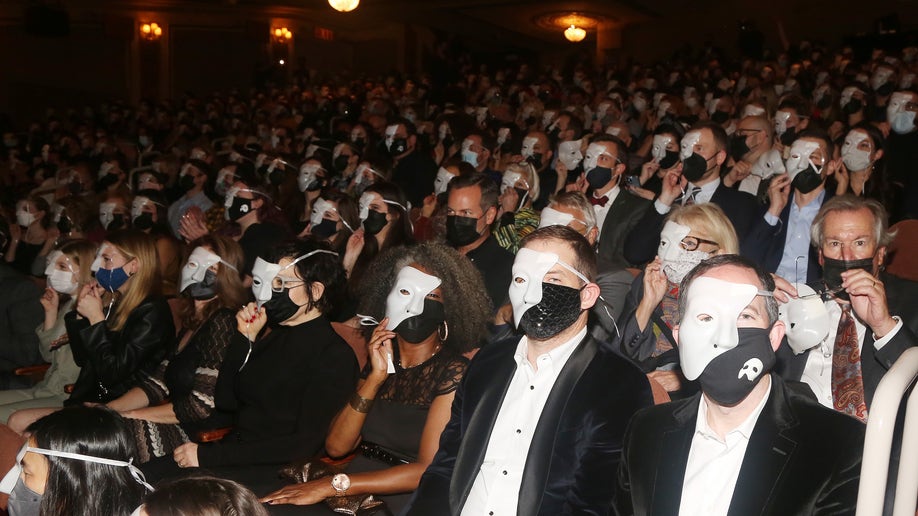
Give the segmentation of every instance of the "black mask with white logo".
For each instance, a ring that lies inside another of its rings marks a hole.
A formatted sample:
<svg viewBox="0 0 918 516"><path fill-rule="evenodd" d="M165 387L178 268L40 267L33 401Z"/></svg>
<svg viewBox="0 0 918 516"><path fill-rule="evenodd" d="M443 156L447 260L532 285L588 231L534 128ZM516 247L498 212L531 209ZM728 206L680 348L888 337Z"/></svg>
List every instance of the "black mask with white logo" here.
<svg viewBox="0 0 918 516"><path fill-rule="evenodd" d="M745 399L765 375L774 367L776 360L769 336L770 329L754 328L738 328L738 342L736 347L725 352L710 361L698 379L701 389L706 396L723 406L733 406Z"/></svg>
<svg viewBox="0 0 918 516"><path fill-rule="evenodd" d="M227 212L231 221L237 221L252 211L252 200L238 197L234 197L232 204L227 210Z"/></svg>

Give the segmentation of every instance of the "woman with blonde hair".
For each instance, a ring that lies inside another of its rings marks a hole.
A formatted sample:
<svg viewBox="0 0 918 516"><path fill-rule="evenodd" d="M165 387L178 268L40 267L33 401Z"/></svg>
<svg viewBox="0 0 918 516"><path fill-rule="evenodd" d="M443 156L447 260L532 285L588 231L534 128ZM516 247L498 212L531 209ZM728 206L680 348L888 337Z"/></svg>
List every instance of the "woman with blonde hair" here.
<svg viewBox="0 0 918 516"><path fill-rule="evenodd" d="M721 208L711 203L685 206L670 212L662 230L657 256L634 281L626 300L619 326L622 332L622 352L636 361L651 378L658 381L669 392L681 391L683 385L679 364L678 350L672 335L672 328L678 321L678 300L680 284L685 275L698 264L712 256L722 254L737 254L739 250L738 238L732 224Z"/></svg>
<svg viewBox="0 0 918 516"><path fill-rule="evenodd" d="M66 405L88 402L105 403L120 396L139 381L144 373L150 373L175 349L175 328L168 304L160 293L161 281L155 243L151 236L136 231L119 231L111 234L103 243L92 267L96 272L96 281L83 286L77 297L75 310L64 317L75 362L82 368ZM29 409L14 413L9 420L10 427L21 432L33 421L57 409Z"/></svg>
<svg viewBox="0 0 918 516"><path fill-rule="evenodd" d="M500 246L515 254L519 248L519 242L527 235L539 228L540 214L532 206L534 199L538 199L540 192L539 176L529 162L521 162L510 165L503 174L500 190L499 200L501 209L498 226L494 234Z"/></svg>
<svg viewBox="0 0 918 516"><path fill-rule="evenodd" d="M76 294L91 281L91 266L96 253L96 245L86 240L72 240L49 254L46 267L47 287L40 300L45 315L44 320L36 329L42 358L51 364L42 381L32 388L0 391L0 421L5 421L15 411L33 407L62 406L68 395L65 391L65 386L76 381L79 369L74 360L65 326L64 316L73 309L76 303Z"/></svg>

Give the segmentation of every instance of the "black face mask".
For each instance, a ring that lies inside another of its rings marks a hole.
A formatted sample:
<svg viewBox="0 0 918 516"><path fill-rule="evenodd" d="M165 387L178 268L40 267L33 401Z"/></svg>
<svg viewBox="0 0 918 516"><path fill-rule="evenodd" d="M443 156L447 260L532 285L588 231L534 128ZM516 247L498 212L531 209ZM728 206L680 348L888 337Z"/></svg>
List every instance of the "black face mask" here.
<svg viewBox="0 0 918 516"><path fill-rule="evenodd" d="M449 215L446 219L446 239L453 247L460 247L468 245L474 242L481 236L477 229L478 218Z"/></svg>
<svg viewBox="0 0 918 516"><path fill-rule="evenodd" d="M545 340L555 336L572 325L582 313L581 306L580 289L542 282L542 300L536 305L531 307L525 312L520 320L519 327L528 337L537 340Z"/></svg>
<svg viewBox="0 0 918 516"><path fill-rule="evenodd" d="M112 220L105 229L108 231L115 231L126 227L125 216L122 214L114 214Z"/></svg>
<svg viewBox="0 0 918 516"><path fill-rule="evenodd" d="M680 155L678 151L673 151L667 150L664 157L660 160L659 164L661 169L667 170L673 167L678 161Z"/></svg>
<svg viewBox="0 0 918 516"><path fill-rule="evenodd" d="M321 223L311 227L311 233L317 237L322 239L326 239L337 233L337 221L329 219L323 219Z"/></svg>
<svg viewBox="0 0 918 516"><path fill-rule="evenodd" d="M114 174L109 173L104 176L97 181L97 189L101 191L104 190L118 182L118 177Z"/></svg>
<svg viewBox="0 0 918 516"><path fill-rule="evenodd" d="M73 228L72 222L70 218L62 215L57 223L57 227L61 234L67 234L71 232Z"/></svg>
<svg viewBox="0 0 918 516"><path fill-rule="evenodd" d="M536 117L532 116L530 116L524 120L525 125L527 126L531 126L535 124L536 122Z"/></svg>
<svg viewBox="0 0 918 516"><path fill-rule="evenodd" d="M888 82L879 87L876 91L877 95L883 97L889 96L893 91L893 85Z"/></svg>
<svg viewBox="0 0 918 516"><path fill-rule="evenodd" d="M68 184L68 190L69 190L71 194L76 195L81 194L83 191L83 184L79 182L72 182Z"/></svg>
<svg viewBox="0 0 918 516"><path fill-rule="evenodd" d="M134 228L139 230L144 231L148 230L152 228L154 224L152 213L144 212L139 215L133 219L132 223Z"/></svg>
<svg viewBox="0 0 918 516"><path fill-rule="evenodd" d="M780 142L785 146L789 146L793 144L797 137L797 132L796 127L789 127L780 137Z"/></svg>
<svg viewBox="0 0 918 516"><path fill-rule="evenodd" d="M730 117L730 115L727 111L717 110L710 116L712 121L718 124L722 124L728 121Z"/></svg>
<svg viewBox="0 0 918 516"><path fill-rule="evenodd" d="M341 155L334 159L333 166L336 171L340 173L344 172L347 169L350 156Z"/></svg>
<svg viewBox="0 0 918 516"><path fill-rule="evenodd" d="M393 330L406 341L410 343L415 344L422 342L433 334L443 322L445 319L444 305L440 302L425 297L423 312L419 315L411 317L404 320Z"/></svg>
<svg viewBox="0 0 918 516"><path fill-rule="evenodd" d="M189 285L183 292L194 300L208 300L213 298L217 295L216 286L216 272L212 270L207 270L204 279L200 282L196 282Z"/></svg>
<svg viewBox="0 0 918 516"><path fill-rule="evenodd" d="M693 183L701 179L708 171L708 161L704 157L697 153L694 153L683 161L683 175L688 181Z"/></svg>
<svg viewBox="0 0 918 516"><path fill-rule="evenodd" d="M357 147L361 149L365 147L366 143L366 139L364 138L356 138L358 139L354 139L352 143Z"/></svg>
<svg viewBox="0 0 918 516"><path fill-rule="evenodd" d="M817 104L817 108L824 111L830 108L832 104L832 98L827 96L823 96Z"/></svg>
<svg viewBox="0 0 918 516"><path fill-rule="evenodd" d="M794 178L791 186L803 194L810 193L821 185L823 181L819 173L814 169L812 165L809 165L807 169L797 174Z"/></svg>
<svg viewBox="0 0 918 516"><path fill-rule="evenodd" d="M389 154L392 156L398 156L406 152L407 148L407 139L403 138L397 138L393 139L391 147L389 149Z"/></svg>
<svg viewBox="0 0 918 516"><path fill-rule="evenodd" d="M227 210L231 221L238 221L238 220L252 211L251 199L245 199L238 197L234 197L232 204Z"/></svg>
<svg viewBox="0 0 918 516"><path fill-rule="evenodd" d="M849 270L862 269L873 275L874 261L873 257L859 260L842 260L823 257L823 275L826 288L830 290L841 288L842 284L842 273ZM845 301L850 301L850 295L844 290L834 293L835 297Z"/></svg>
<svg viewBox="0 0 918 516"><path fill-rule="evenodd" d="M863 108L863 102L859 99L852 98L842 109L843 112L848 115L852 115L858 112Z"/></svg>
<svg viewBox="0 0 918 516"><path fill-rule="evenodd" d="M194 178L190 174L186 174L180 178L179 182L179 186L183 192L187 192L194 188L195 186L194 182Z"/></svg>
<svg viewBox="0 0 918 516"><path fill-rule="evenodd" d="M776 360L769 336L769 329L755 328L737 328L739 339L736 347L723 353L712 360L706 367L698 379L704 394L719 404L725 406L733 406L745 399L758 383L775 365Z"/></svg>
<svg viewBox="0 0 918 516"><path fill-rule="evenodd" d="M454 143L454 139L451 135L447 135L442 141L443 145L445 149L449 149L452 145Z"/></svg>
<svg viewBox="0 0 918 516"><path fill-rule="evenodd" d="M737 135L732 136L729 143L730 154L734 161L739 162L751 150L747 143L747 137L744 135Z"/></svg>
<svg viewBox="0 0 918 516"><path fill-rule="evenodd" d="M363 227L366 233L370 235L376 235L387 225L386 213L379 212L371 209L368 213L367 219L363 221Z"/></svg>
<svg viewBox="0 0 918 516"><path fill-rule="evenodd" d="M613 179L612 169L608 167L601 167L597 166L586 173L586 179L590 187L595 190L603 187L609 183Z"/></svg>
<svg viewBox="0 0 918 516"><path fill-rule="evenodd" d="M301 307L292 301L289 296L290 288L286 288L279 292L272 292L272 298L264 303L263 307L266 311L267 323L272 326L276 326L294 316Z"/></svg>
<svg viewBox="0 0 918 516"><path fill-rule="evenodd" d="M542 161L543 157L543 153L535 153L526 159L532 165L534 169L539 170L542 168L543 163Z"/></svg>

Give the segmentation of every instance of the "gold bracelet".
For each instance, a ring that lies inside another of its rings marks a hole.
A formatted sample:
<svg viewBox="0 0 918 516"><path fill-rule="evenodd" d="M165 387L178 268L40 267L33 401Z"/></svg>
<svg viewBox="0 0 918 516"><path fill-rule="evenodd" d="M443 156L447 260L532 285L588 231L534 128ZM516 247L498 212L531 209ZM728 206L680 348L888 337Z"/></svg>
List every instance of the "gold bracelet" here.
<svg viewBox="0 0 918 516"><path fill-rule="evenodd" d="M374 400L372 399L363 398L358 392L355 392L349 401L349 404L353 410L365 414L369 412Z"/></svg>

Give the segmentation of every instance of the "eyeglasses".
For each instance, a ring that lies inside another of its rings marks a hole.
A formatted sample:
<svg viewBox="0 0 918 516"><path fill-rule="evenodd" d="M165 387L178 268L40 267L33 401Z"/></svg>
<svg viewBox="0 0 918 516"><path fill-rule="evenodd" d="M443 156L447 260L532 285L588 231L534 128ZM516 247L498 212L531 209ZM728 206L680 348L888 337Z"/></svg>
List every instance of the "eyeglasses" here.
<svg viewBox="0 0 918 516"><path fill-rule="evenodd" d="M272 280L271 287L272 291L278 293L282 292L287 289L295 288L304 284L306 281L294 278L286 278L279 276L275 276Z"/></svg>
<svg viewBox="0 0 918 516"><path fill-rule="evenodd" d="M713 241L691 236L687 236L680 241L680 246L687 251L693 251L697 250L701 243L712 245L720 248L719 243Z"/></svg>

